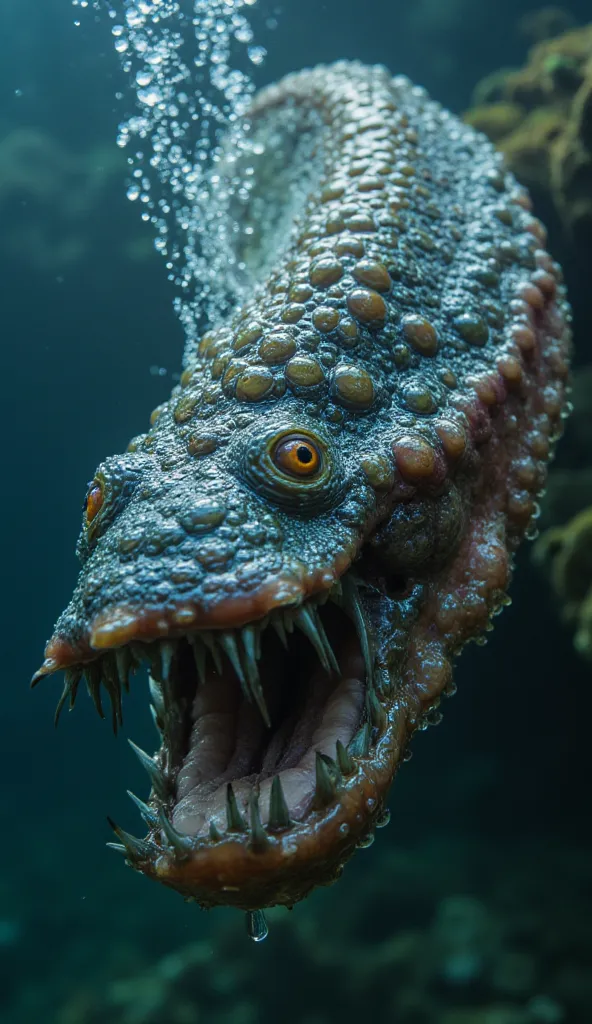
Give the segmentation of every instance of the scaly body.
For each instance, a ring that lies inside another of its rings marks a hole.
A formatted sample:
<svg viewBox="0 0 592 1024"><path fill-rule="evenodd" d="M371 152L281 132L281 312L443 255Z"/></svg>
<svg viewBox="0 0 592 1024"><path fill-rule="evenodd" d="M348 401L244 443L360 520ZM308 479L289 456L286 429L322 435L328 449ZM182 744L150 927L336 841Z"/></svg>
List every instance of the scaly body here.
<svg viewBox="0 0 592 1024"><path fill-rule="evenodd" d="M479 639L505 601L513 550L534 522L551 447L560 430L569 343L559 269L544 250L544 229L530 213L530 203L489 144L403 79L392 79L385 69L339 64L289 77L257 96L248 119L254 171L240 209L237 248L246 299L226 321L188 349L181 383L124 455L106 460L91 485L79 548L84 567L71 604L58 623L38 677L66 668L65 700L73 702L82 673L99 708L102 683L112 698L115 724L120 717L121 688L142 659L149 661L156 720L163 742L154 759L140 754L153 780L149 805L140 805L150 831L141 841L118 829L122 850L134 867L208 906L224 902L251 910L278 903L289 905L338 876L344 862L383 819L386 795L413 731L436 718L441 696L452 691L451 659L468 639Z"/></svg>

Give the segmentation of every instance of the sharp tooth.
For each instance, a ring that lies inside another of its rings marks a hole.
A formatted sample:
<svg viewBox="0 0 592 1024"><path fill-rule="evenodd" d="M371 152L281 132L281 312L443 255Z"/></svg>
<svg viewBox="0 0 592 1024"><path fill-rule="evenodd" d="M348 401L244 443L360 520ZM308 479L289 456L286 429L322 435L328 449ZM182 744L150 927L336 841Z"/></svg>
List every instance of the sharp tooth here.
<svg viewBox="0 0 592 1024"><path fill-rule="evenodd" d="M333 585L329 593L329 598L335 602L340 603L342 599L343 593L343 589L342 585L341 580L337 580Z"/></svg>
<svg viewBox="0 0 592 1024"><path fill-rule="evenodd" d="M192 849L192 844L189 838L178 833L166 816L163 809L160 807L158 817L160 828L164 833L168 841L178 855L187 858Z"/></svg>
<svg viewBox="0 0 592 1024"><path fill-rule="evenodd" d="M251 831L250 844L251 848L260 853L270 845L270 841L264 828L261 821L259 802L259 793L253 788L249 798L249 811Z"/></svg>
<svg viewBox="0 0 592 1024"><path fill-rule="evenodd" d="M222 674L222 661L216 640L210 631L201 631L199 635L209 651L213 659L216 670L218 674Z"/></svg>
<svg viewBox="0 0 592 1024"><path fill-rule="evenodd" d="M176 646L170 642L162 642L160 645L161 653L162 675L163 680L166 681L169 679L172 663L176 654Z"/></svg>
<svg viewBox="0 0 592 1024"><path fill-rule="evenodd" d="M88 692L92 700L96 710L102 720L105 718L101 700L101 674L99 664L95 661L86 666L84 673Z"/></svg>
<svg viewBox="0 0 592 1024"><path fill-rule="evenodd" d="M67 700L69 699L69 709L72 710L75 704L76 697L79 684L82 677L82 669L78 667L66 670L65 675L65 682L63 691L57 705L53 723L57 727L61 712Z"/></svg>
<svg viewBox="0 0 592 1024"><path fill-rule="evenodd" d="M290 634L294 632L294 618L293 620L294 610L284 610L282 615L283 619L283 622L286 632Z"/></svg>
<svg viewBox="0 0 592 1024"><path fill-rule="evenodd" d="M335 783L328 766L322 755L317 750L316 755L316 780L314 800L315 805L318 809L322 809L334 801L337 792Z"/></svg>
<svg viewBox="0 0 592 1024"><path fill-rule="evenodd" d="M159 734L162 735L164 730L163 724L156 710L153 705L150 705L150 712L155 726Z"/></svg>
<svg viewBox="0 0 592 1024"><path fill-rule="evenodd" d="M249 937L256 943L263 941L267 938L269 931L264 913L260 910L246 912L246 926Z"/></svg>
<svg viewBox="0 0 592 1024"><path fill-rule="evenodd" d="M157 713L161 720L164 720L165 714L165 707L163 691L157 681L154 680L152 676L149 676L149 687L151 698Z"/></svg>
<svg viewBox="0 0 592 1024"><path fill-rule="evenodd" d="M129 674L131 666L131 658L129 650L126 648L120 648L115 651L115 660L118 677L120 683L125 689L127 693L129 690Z"/></svg>
<svg viewBox="0 0 592 1024"><path fill-rule="evenodd" d="M110 826L121 841L129 858L134 861L144 860L150 857L154 849L151 843L137 838L126 832L117 826L112 819L108 817L107 819Z"/></svg>
<svg viewBox="0 0 592 1024"><path fill-rule="evenodd" d="M250 690L253 696L267 727L271 727L270 717L259 676L257 661L258 656L257 651L257 631L252 627L245 627L241 633L243 643L245 658L245 664Z"/></svg>
<svg viewBox="0 0 592 1024"><path fill-rule="evenodd" d="M74 707L78 689L83 673L81 667L77 667L66 670L65 678L69 685L70 696L69 705L69 710L72 711Z"/></svg>
<svg viewBox="0 0 592 1024"><path fill-rule="evenodd" d="M280 615L272 616L271 623L284 648L287 649L288 645L286 631L283 619Z"/></svg>
<svg viewBox="0 0 592 1024"><path fill-rule="evenodd" d="M255 627L247 626L242 629L241 633L246 660L247 673L250 677L251 674L258 677L257 661L260 656L258 649L258 632Z"/></svg>
<svg viewBox="0 0 592 1024"><path fill-rule="evenodd" d="M252 700L252 695L245 676L241 662L238 647L235 636L229 632L221 632L219 639L220 645L226 654L241 685L243 691L248 700Z"/></svg>
<svg viewBox="0 0 592 1024"><path fill-rule="evenodd" d="M232 831L247 832L247 824L238 807L232 784L228 782L226 796L227 830Z"/></svg>
<svg viewBox="0 0 592 1024"><path fill-rule="evenodd" d="M158 819L156 814L150 807L128 789L128 795L138 809L143 819L149 827L155 827L158 822Z"/></svg>
<svg viewBox="0 0 592 1024"><path fill-rule="evenodd" d="M270 794L269 815L268 828L271 830L282 830L290 828L292 824L280 777L281 776L277 775L273 778Z"/></svg>
<svg viewBox="0 0 592 1024"><path fill-rule="evenodd" d="M67 699L69 698L70 688L67 680L66 679L62 693L57 704L55 713L54 718L54 726L57 728L59 721L60 716Z"/></svg>
<svg viewBox="0 0 592 1024"><path fill-rule="evenodd" d="M118 726L123 724L121 697L121 688L118 677L115 662L113 658L107 656L102 659L103 677L103 683L110 699L112 714L112 727L115 735L117 736Z"/></svg>
<svg viewBox="0 0 592 1024"><path fill-rule="evenodd" d="M356 625L366 670L366 679L368 686L372 686L373 662L365 618L355 580L347 573L342 579L343 592L346 610Z"/></svg>
<svg viewBox="0 0 592 1024"><path fill-rule="evenodd" d="M385 710L380 702L373 689L367 690L367 703L371 721L374 726L382 733L386 727L387 721L387 716Z"/></svg>
<svg viewBox="0 0 592 1024"><path fill-rule="evenodd" d="M328 674L330 671L330 665L325 650L323 642L316 625L314 616L309 608L305 606L298 609L295 618L295 622L298 627L307 637L314 647L323 667Z"/></svg>
<svg viewBox="0 0 592 1024"><path fill-rule="evenodd" d="M340 668L337 660L329 641L324 628L320 614L315 612L315 622L330 666L337 675L340 675Z"/></svg>
<svg viewBox="0 0 592 1024"><path fill-rule="evenodd" d="M142 765L148 773L155 793L158 797L164 800L168 797L168 787L165 777L157 766L153 758L151 757L129 739L128 742Z"/></svg>
<svg viewBox="0 0 592 1024"><path fill-rule="evenodd" d="M122 844L115 843L111 842L106 842L106 846L111 849L127 856L127 851L126 847Z"/></svg>
<svg viewBox="0 0 592 1024"><path fill-rule="evenodd" d="M354 736L348 745L347 750L354 758L365 757L368 755L370 748L370 727L368 723L365 723Z"/></svg>
<svg viewBox="0 0 592 1024"><path fill-rule="evenodd" d="M192 647L195 664L200 684L204 685L206 681L206 649L198 636L194 634L188 637L188 639Z"/></svg>
<svg viewBox="0 0 592 1024"><path fill-rule="evenodd" d="M214 822L215 821L211 821L209 827L209 835L210 841L215 842L219 842L223 838Z"/></svg>
<svg viewBox="0 0 592 1024"><path fill-rule="evenodd" d="M356 766L354 760L341 741L337 739L336 746L337 761L340 771L344 776L348 776L352 774L356 771Z"/></svg>

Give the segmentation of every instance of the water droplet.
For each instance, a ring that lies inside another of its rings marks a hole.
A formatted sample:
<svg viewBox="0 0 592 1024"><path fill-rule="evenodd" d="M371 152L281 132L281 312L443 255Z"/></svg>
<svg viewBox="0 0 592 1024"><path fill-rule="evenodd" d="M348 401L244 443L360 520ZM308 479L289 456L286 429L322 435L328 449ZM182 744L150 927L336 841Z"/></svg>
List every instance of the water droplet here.
<svg viewBox="0 0 592 1024"><path fill-rule="evenodd" d="M259 910L246 913L246 921L247 933L252 940L257 943L264 941L268 935L268 926L263 911Z"/></svg>

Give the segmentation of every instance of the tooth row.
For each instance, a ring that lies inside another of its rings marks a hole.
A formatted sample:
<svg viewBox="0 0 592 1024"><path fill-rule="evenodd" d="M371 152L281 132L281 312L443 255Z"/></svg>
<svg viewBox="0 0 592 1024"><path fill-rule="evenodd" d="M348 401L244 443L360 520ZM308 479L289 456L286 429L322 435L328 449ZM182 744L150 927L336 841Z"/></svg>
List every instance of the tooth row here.
<svg viewBox="0 0 592 1024"><path fill-rule="evenodd" d="M256 704L268 728L271 724L260 678L258 662L261 656L261 639L264 631L270 623L283 645L287 647L287 635L293 633L295 628L301 631L315 649L321 664L327 673L339 673L339 665L326 634L318 609L319 605L330 599L344 609L357 627L370 690L372 686L373 658L363 610L359 597L357 583L349 573L341 581L335 584L331 591L316 602L312 600L297 608L280 610L256 623L238 630L204 631L186 636L192 648L199 681L203 684L206 678L206 662L209 654L218 673L222 673L224 653L232 666L247 699ZM102 702L103 686L110 698L112 723L115 734L122 723L122 690L129 691L129 677L143 661L148 661L151 680L152 712L156 726L161 733L165 731L166 717L164 693L156 683L165 684L169 681L178 646L176 641L159 641L150 643L136 643L108 654L82 667L66 671L65 685L56 710L55 719L56 725L66 702L73 709L80 681L84 677L89 694L100 717L105 718Z"/></svg>
<svg viewBox="0 0 592 1024"><path fill-rule="evenodd" d="M239 807L232 783L228 783L226 793L226 833L248 835L250 848L255 852L263 852L271 844L270 836L290 829L293 825L280 776L273 777L270 793L268 821L266 827L262 824L259 791L255 788L250 793L246 817ZM317 751L315 761L315 786L312 804L312 810L323 810L335 802L345 779L357 772L356 759L366 757L371 747L371 732L369 723L364 723L347 747L340 741L336 741L336 759ZM177 831L167 817L162 805L170 800L171 792L167 779L154 759L129 740L130 745L150 777L152 796L159 804L157 811L128 791L130 797L153 832L159 830L169 852L182 859L189 856L193 848L193 840ZM123 853L133 864L162 852L160 846L148 840L139 840L111 823L120 843L107 845ZM225 838L213 821L209 824L209 839L213 844Z"/></svg>

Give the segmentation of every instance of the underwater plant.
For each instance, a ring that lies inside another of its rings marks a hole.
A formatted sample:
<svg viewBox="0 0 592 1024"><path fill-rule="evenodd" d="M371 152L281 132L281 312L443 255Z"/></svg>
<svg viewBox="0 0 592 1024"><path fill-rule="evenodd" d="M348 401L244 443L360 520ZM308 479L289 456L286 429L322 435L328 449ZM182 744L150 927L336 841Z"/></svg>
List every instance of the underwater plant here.
<svg viewBox="0 0 592 1024"><path fill-rule="evenodd" d="M102 689L110 696L114 729L122 723L122 694L139 665L148 664L153 713L162 743L154 757L135 747L152 785L147 804L134 797L149 833L139 840L114 824L120 850L133 867L205 907L226 904L246 910L252 938L265 937L264 907L295 904L315 887L336 881L347 859L387 821L386 796L414 732L440 720L440 698L454 692L451 661L469 639L479 642L505 603L514 550L535 523L549 455L561 429L569 347L569 312L558 266L545 251L545 232L527 198L488 141L430 100L424 91L383 68L345 62L289 76L238 108L220 145L209 192L200 177L196 206L211 215L193 224L196 235L215 222L213 241L223 247L206 284L223 292L230 307L204 330L190 298L178 306L188 334L183 373L169 400L153 412L150 429L100 465L88 489L78 550L83 567L71 603L58 621L34 682L63 669L67 677L57 711L74 702L83 679L100 714ZM148 67L136 76L148 111L170 109L171 99ZM156 121L157 153L168 152L165 189L182 161L166 131L167 119ZM191 261L179 284L197 286L208 259ZM213 238L201 239L206 258Z"/></svg>

